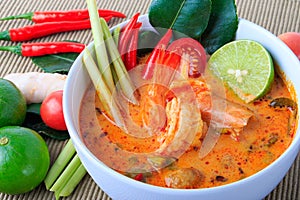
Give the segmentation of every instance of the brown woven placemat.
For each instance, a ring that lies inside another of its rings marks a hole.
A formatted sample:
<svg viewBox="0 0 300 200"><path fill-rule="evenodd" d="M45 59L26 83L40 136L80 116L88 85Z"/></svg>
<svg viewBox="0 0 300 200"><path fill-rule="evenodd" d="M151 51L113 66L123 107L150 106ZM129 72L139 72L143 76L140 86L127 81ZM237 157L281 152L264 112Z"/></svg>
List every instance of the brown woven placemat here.
<svg viewBox="0 0 300 200"><path fill-rule="evenodd" d="M237 0L236 2L239 16L262 26L276 35L289 31L295 31L300 32L300 0ZM0 18L34 11L59 10L81 9L86 8L86 0L0 0ZM268 200L300 200L300 156L298 156L294 164L280 184L264 199ZM19 56L6 52L0 52L0 77L13 72L41 71L38 67L33 64L30 59ZM134 13L139 12L143 14L147 12L151 0L129 0L125 1L117 0L97 0L97 4L100 8L117 10L123 12L130 18ZM89 175L86 175L83 180L78 186L72 195L66 198L61 198L68 200L106 200L110 199L93 181ZM51 200L55 199L54 194L45 190L44 184L42 184L34 190L28 193L20 195L8 195L0 193L0 200ZM74 32L59 34L35 40L36 41L50 41L75 40L87 44L92 41L91 31L87 30ZM64 142L59 142L48 138L46 141L49 147L51 158L52 163L63 147ZM31 23L26 20L15 20L11 21L0 21L0 31L8 30L10 28L20 27ZM125 19L115 19L110 22L111 27ZM0 45L14 45L14 43L4 41L0 41Z"/></svg>

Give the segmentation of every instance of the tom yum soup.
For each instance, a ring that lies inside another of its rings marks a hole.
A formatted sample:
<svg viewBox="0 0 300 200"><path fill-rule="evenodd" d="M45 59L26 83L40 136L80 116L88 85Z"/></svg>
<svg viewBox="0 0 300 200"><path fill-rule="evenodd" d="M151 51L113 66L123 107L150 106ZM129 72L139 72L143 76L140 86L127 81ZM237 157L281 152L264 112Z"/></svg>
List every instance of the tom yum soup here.
<svg viewBox="0 0 300 200"><path fill-rule="evenodd" d="M118 108L112 113L117 113L118 120L105 111L98 97L100 90L96 92L92 85L86 92L82 102L79 121L81 138L92 153L106 165L119 172L138 181L163 187L188 189L213 187L230 183L246 178L261 170L273 162L285 151L292 141L295 133L297 106L293 98L293 88L289 88L278 72L274 69L271 57L263 47L252 41L234 42L224 46L211 55L199 55L198 47L180 46L180 52L177 47L163 53L164 57L172 55L172 59L165 59L149 64L149 53L139 57L137 66L128 72L135 88L134 98L136 102L126 99L117 86L113 96L112 108Z"/></svg>

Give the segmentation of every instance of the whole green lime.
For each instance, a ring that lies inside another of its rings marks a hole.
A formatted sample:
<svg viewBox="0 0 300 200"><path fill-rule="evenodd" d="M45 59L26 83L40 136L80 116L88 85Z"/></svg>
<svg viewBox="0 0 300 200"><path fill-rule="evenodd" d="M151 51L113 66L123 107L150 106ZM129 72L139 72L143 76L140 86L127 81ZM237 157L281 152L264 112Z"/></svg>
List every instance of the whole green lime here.
<svg viewBox="0 0 300 200"><path fill-rule="evenodd" d="M25 98L21 92L12 82L5 79L0 78L0 127L12 125L20 125L24 122L26 114L27 105L26 104L26 100Z"/></svg>
<svg viewBox="0 0 300 200"><path fill-rule="evenodd" d="M7 126L0 128L0 192L8 194L19 194L28 192L32 190L36 187L42 182L46 175L50 164L50 160L48 148L45 142L41 136L33 130L26 128L18 126Z"/></svg>

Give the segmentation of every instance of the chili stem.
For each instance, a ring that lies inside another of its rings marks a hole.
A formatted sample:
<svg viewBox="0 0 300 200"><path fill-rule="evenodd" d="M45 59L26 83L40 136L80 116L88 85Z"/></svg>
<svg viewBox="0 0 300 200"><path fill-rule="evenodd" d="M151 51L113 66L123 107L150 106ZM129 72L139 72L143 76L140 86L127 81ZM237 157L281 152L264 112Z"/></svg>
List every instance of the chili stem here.
<svg viewBox="0 0 300 200"><path fill-rule="evenodd" d="M6 31L0 32L0 40L10 41L11 40L10 33L7 29Z"/></svg>
<svg viewBox="0 0 300 200"><path fill-rule="evenodd" d="M5 17L0 19L1 20L10 20L19 19L23 19L32 20L32 18L34 14L33 12L28 12L30 13L25 13L20 15L12 16Z"/></svg>
<svg viewBox="0 0 300 200"><path fill-rule="evenodd" d="M113 65L119 81L120 82L120 86L124 94L132 103L136 104L138 103L134 95L134 87L130 79L129 75L118 51L118 49L116 45L110 32L106 22L102 19L100 19L100 20L103 30L105 42L107 43L107 48L109 52Z"/></svg>
<svg viewBox="0 0 300 200"><path fill-rule="evenodd" d="M0 51L8 51L14 53L18 55L22 55L22 50L21 45L17 45L19 46L0 46Z"/></svg>
<svg viewBox="0 0 300 200"><path fill-rule="evenodd" d="M94 40L94 46L96 54L98 65L101 75L103 75L105 82L111 93L112 93L114 89L115 89L111 71L107 53L104 40L102 26L101 28L100 18L98 14L97 6L95 0L86 0L87 4L90 18L92 32Z"/></svg>
<svg viewBox="0 0 300 200"><path fill-rule="evenodd" d="M47 189L49 190L55 181L59 176L62 172L63 170L68 164L71 159L74 155L75 153L75 149L73 145L71 140L69 140L61 152L51 168L48 173L44 181L45 184Z"/></svg>

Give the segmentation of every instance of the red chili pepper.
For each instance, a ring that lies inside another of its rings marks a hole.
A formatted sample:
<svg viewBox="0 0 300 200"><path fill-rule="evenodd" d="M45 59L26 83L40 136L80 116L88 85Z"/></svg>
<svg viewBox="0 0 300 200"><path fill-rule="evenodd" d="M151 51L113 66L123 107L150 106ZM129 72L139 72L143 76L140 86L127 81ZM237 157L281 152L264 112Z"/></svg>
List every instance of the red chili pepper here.
<svg viewBox="0 0 300 200"><path fill-rule="evenodd" d="M0 50L5 51L9 51L11 52L19 55L32 57L52 54L65 53L73 52L74 53L79 53L83 51L85 47L85 45L80 43L72 42L48 42L46 43L25 43L21 45L15 46L2 46L1 45Z"/></svg>
<svg viewBox="0 0 300 200"><path fill-rule="evenodd" d="M163 63L162 64L167 66L171 68L172 69L177 70L179 66L181 58L181 56L177 53L170 51L166 51L165 55L163 59Z"/></svg>
<svg viewBox="0 0 300 200"><path fill-rule="evenodd" d="M147 75L148 75L146 80L153 79L150 81L154 81L154 83L158 83L168 87L171 83L174 77L175 73L179 67L181 62L181 55L174 51L170 51L166 49L157 49L156 51L157 55L156 58L155 63L151 63L151 69Z"/></svg>
<svg viewBox="0 0 300 200"><path fill-rule="evenodd" d="M102 18L107 22L108 22L114 17L110 15L111 16L106 16Z"/></svg>
<svg viewBox="0 0 300 200"><path fill-rule="evenodd" d="M166 48L168 45L172 37L172 29L168 29L166 33L165 34L158 43L156 47L154 48L157 49L166 49Z"/></svg>
<svg viewBox="0 0 300 200"><path fill-rule="evenodd" d="M168 44L172 37L172 29L168 29L168 30L164 36L163 36L149 56L146 62L145 69L144 67L142 77L145 79L150 79L153 77L154 69L156 64L163 64L161 63L157 63L161 61L158 61L164 59L165 56L164 56L166 48L167 48Z"/></svg>
<svg viewBox="0 0 300 200"><path fill-rule="evenodd" d="M177 70L179 66L181 58L181 55L173 51L165 50L167 49L156 49L156 53L158 53L154 56L155 58L155 62L154 60L153 66L158 65L159 65L167 66L172 69ZM154 68L152 72L152 76L153 74Z"/></svg>
<svg viewBox="0 0 300 200"><path fill-rule="evenodd" d="M128 45L128 51L125 55L124 61L125 59L125 64L126 68L128 71L134 68L137 64L137 55L138 41L139 31L143 23L137 22L134 27L131 39Z"/></svg>
<svg viewBox="0 0 300 200"><path fill-rule="evenodd" d="M22 28L10 29L9 32L11 41L24 41L42 37L53 34L57 33L70 31L77 30L87 29L91 28L91 25L89 20L84 20L82 21L76 21L72 22L68 21L58 22L50 22L32 25L33 26L27 26Z"/></svg>
<svg viewBox="0 0 300 200"><path fill-rule="evenodd" d="M85 10L78 10L58 11L41 11L31 12L20 15L15 16L11 16L0 19L1 20L26 19L30 20L36 23L54 22L63 21L78 21L82 20L89 19L89 14L87 9L83 9ZM121 18L125 18L127 16L122 13L117 11L109 10L103 10L99 9L98 12L100 17L107 17L109 16Z"/></svg>
<svg viewBox="0 0 300 200"><path fill-rule="evenodd" d="M138 18L140 14L141 13L136 13L124 27L122 28L119 41L119 45L118 48L121 55L123 62L125 58L125 54L127 53L127 48L130 41L130 39L132 36L132 31L137 23Z"/></svg>
<svg viewBox="0 0 300 200"><path fill-rule="evenodd" d="M142 181L143 179L144 178L142 173L137 174L134 178L134 179L138 181Z"/></svg>
<svg viewBox="0 0 300 200"><path fill-rule="evenodd" d="M26 41L46 36L57 33L77 30L90 29L91 27L90 20L83 20L81 21L71 21L53 22L49 22L38 24L27 26L20 28L11 29L7 31L0 32L0 40L15 41ZM105 18L106 21L109 21L111 18L111 16Z"/></svg>

